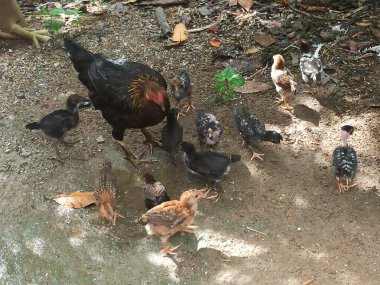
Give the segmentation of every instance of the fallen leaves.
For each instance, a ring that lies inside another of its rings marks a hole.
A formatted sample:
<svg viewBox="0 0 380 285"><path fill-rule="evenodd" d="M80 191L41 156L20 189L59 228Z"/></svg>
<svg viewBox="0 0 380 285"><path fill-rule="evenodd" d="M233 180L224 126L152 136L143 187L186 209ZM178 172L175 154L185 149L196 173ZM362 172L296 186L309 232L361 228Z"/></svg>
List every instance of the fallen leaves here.
<svg viewBox="0 0 380 285"><path fill-rule="evenodd" d="M244 85L240 87L233 89L237 92L245 94L261 92L271 89L274 87L273 84L270 84L262 82L257 82L250 80L252 81L246 81Z"/></svg>
<svg viewBox="0 0 380 285"><path fill-rule="evenodd" d="M183 42L187 40L188 38L188 32L186 27L185 24L181 23L178 23L174 28L172 39L172 41L177 42Z"/></svg>
<svg viewBox="0 0 380 285"><path fill-rule="evenodd" d="M253 48L249 48L245 50L245 54L250 55L248 54L253 54L258 52L261 51L261 48L255 47L251 47Z"/></svg>
<svg viewBox="0 0 380 285"><path fill-rule="evenodd" d="M67 193L56 195L58 196L53 197L53 200L59 204L65 206L73 208L83 208L96 202L93 192L74 192L67 194Z"/></svg>
<svg viewBox="0 0 380 285"><path fill-rule="evenodd" d="M269 34L265 34L261 33L262 34L257 34L254 39L258 43L262 46L265 47L267 47L271 45L277 41L274 37Z"/></svg>
<svg viewBox="0 0 380 285"><path fill-rule="evenodd" d="M237 1L242 8L246 11L249 11L253 5L253 0L239 0Z"/></svg>
<svg viewBox="0 0 380 285"><path fill-rule="evenodd" d="M357 42L353 40L348 40L348 41L340 43L340 47L348 49L353 53L357 53L358 51L358 50L370 45L373 42L369 41Z"/></svg>
<svg viewBox="0 0 380 285"><path fill-rule="evenodd" d="M216 48L220 47L221 43L221 41L219 39L215 38L214 38L210 40L210 44L211 46Z"/></svg>

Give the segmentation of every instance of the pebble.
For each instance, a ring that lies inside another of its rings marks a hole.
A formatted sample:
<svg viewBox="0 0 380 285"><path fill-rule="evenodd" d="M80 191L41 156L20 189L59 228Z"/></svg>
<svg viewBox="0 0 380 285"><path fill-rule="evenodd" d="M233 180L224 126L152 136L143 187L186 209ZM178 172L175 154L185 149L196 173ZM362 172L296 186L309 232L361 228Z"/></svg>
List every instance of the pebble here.
<svg viewBox="0 0 380 285"><path fill-rule="evenodd" d="M296 32L292 31L294 32L291 32L287 34L287 38L291 39L295 37Z"/></svg>
<svg viewBox="0 0 380 285"><path fill-rule="evenodd" d="M16 98L19 99L25 99L25 96L23 94L19 93L15 93Z"/></svg>
<svg viewBox="0 0 380 285"><path fill-rule="evenodd" d="M32 153L31 151L24 148L22 148L20 156L24 157L25 158L31 155Z"/></svg>
<svg viewBox="0 0 380 285"><path fill-rule="evenodd" d="M104 143L105 141L105 140L102 136L98 136L100 137L96 138L96 142L100 144L100 143Z"/></svg>
<svg viewBox="0 0 380 285"><path fill-rule="evenodd" d="M199 11L202 16L207 16L211 15L212 12L209 10L207 6L203 6L199 8Z"/></svg>
<svg viewBox="0 0 380 285"><path fill-rule="evenodd" d="M321 31L320 34L320 36L325 42L333 40L335 38L334 34L331 33L327 31Z"/></svg>

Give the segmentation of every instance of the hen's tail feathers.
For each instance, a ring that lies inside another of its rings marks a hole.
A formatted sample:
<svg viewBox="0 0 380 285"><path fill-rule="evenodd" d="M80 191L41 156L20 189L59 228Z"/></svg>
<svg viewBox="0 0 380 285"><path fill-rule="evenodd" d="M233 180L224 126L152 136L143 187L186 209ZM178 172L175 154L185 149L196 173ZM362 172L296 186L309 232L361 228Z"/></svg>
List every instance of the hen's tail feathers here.
<svg viewBox="0 0 380 285"><path fill-rule="evenodd" d="M37 122L32 122L34 123L30 123L25 126L27 129L31 130L40 129L40 124Z"/></svg>
<svg viewBox="0 0 380 285"><path fill-rule="evenodd" d="M319 58L319 53L321 49L323 46L322 42L321 44L318 44L313 56L313 57L318 58Z"/></svg>
<svg viewBox="0 0 380 285"><path fill-rule="evenodd" d="M235 162L237 162L241 160L241 156L239 155L230 155L230 159L232 163Z"/></svg>
<svg viewBox="0 0 380 285"><path fill-rule="evenodd" d="M72 61L76 70L80 73L83 71L87 71L89 67L93 60L93 54L85 49L85 48L78 44L72 40L65 37L63 46L66 50L67 51L71 61Z"/></svg>

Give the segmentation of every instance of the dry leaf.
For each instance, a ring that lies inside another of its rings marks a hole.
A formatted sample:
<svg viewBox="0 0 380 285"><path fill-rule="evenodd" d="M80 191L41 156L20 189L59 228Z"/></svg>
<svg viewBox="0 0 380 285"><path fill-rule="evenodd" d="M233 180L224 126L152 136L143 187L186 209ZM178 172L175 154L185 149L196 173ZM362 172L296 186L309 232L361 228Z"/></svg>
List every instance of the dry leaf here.
<svg viewBox="0 0 380 285"><path fill-rule="evenodd" d="M250 9L253 5L253 0L239 0L236 2L240 3L238 4L244 8L244 10L249 11Z"/></svg>
<svg viewBox="0 0 380 285"><path fill-rule="evenodd" d="M187 40L188 38L188 32L186 26L182 23L178 23L175 27L173 32L172 41L177 42L182 42Z"/></svg>
<svg viewBox="0 0 380 285"><path fill-rule="evenodd" d="M240 87L233 89L237 92L245 94L250 93L255 93L265 91L274 88L274 86L275 85L262 82L249 81L245 81L247 82L241 87Z"/></svg>
<svg viewBox="0 0 380 285"><path fill-rule="evenodd" d="M212 47L216 47L216 48L220 47L221 43L221 41L219 39L215 38L214 38L210 40L210 44Z"/></svg>
<svg viewBox="0 0 380 285"><path fill-rule="evenodd" d="M211 33L216 33L220 28L220 24L217 23L209 27L207 31Z"/></svg>
<svg viewBox="0 0 380 285"><path fill-rule="evenodd" d="M136 0L127 0L122 2L124 4L134 3L138 1Z"/></svg>
<svg viewBox="0 0 380 285"><path fill-rule="evenodd" d="M71 192L73 193L65 194L67 193L56 195L58 196L53 197L53 200L59 204L65 206L73 208L83 208L91 204L95 203L95 198L93 194L93 192Z"/></svg>
<svg viewBox="0 0 380 285"><path fill-rule="evenodd" d="M289 1L287 0L277 0L276 2L281 5L286 6L288 6L289 5Z"/></svg>
<svg viewBox="0 0 380 285"><path fill-rule="evenodd" d="M267 47L271 45L277 41L276 39L269 34L257 34L254 39L255 39L255 41L264 47Z"/></svg>
<svg viewBox="0 0 380 285"><path fill-rule="evenodd" d="M254 47L246 49L245 54L253 54L258 52L262 50L261 49L257 47Z"/></svg>
<svg viewBox="0 0 380 285"><path fill-rule="evenodd" d="M229 6L233 6L237 5L238 1L239 0L229 0Z"/></svg>

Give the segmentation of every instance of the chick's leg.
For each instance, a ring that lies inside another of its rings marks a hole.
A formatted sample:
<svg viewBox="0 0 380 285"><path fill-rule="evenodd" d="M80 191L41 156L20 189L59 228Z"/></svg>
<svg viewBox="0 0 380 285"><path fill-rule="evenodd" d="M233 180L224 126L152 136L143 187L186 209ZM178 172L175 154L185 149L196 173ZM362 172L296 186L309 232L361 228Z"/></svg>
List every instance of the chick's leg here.
<svg viewBox="0 0 380 285"><path fill-rule="evenodd" d="M263 158L260 156L264 156L264 154L256 153L251 145L250 147L249 145L249 149L250 148L252 152L252 156L250 160L253 161L253 159L257 158L258 159L262 161L263 161Z"/></svg>
<svg viewBox="0 0 380 285"><path fill-rule="evenodd" d="M184 106L188 107L187 108L185 112L187 112L191 109L197 110L196 109L193 105L190 97L188 97L188 104Z"/></svg>
<svg viewBox="0 0 380 285"><path fill-rule="evenodd" d="M153 147L155 146L162 147L162 143L161 143L153 138L153 136L144 128L141 129L141 130L146 139L146 140L149 144L150 149L150 153L153 154Z"/></svg>
<svg viewBox="0 0 380 285"><path fill-rule="evenodd" d="M175 251L177 248L181 246L181 244L175 247L172 248L171 249L167 243L169 237L165 236L163 237L161 237L161 242L163 246L163 248L161 252L165 255L176 255L177 253Z"/></svg>
<svg viewBox="0 0 380 285"><path fill-rule="evenodd" d="M60 155L59 147L58 146L60 142L58 139L55 143L55 148L56 156L50 159L56 160L61 163L64 164L64 161Z"/></svg>

